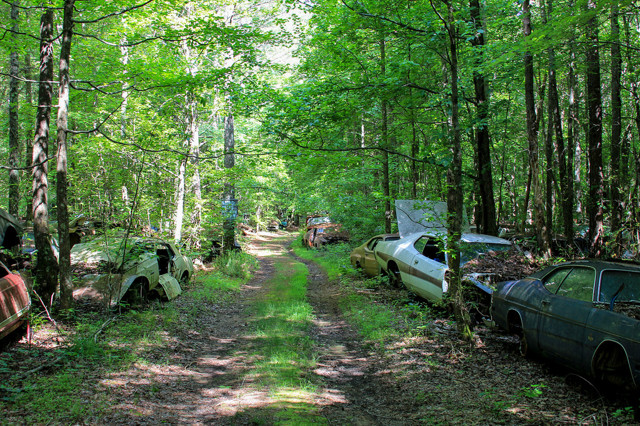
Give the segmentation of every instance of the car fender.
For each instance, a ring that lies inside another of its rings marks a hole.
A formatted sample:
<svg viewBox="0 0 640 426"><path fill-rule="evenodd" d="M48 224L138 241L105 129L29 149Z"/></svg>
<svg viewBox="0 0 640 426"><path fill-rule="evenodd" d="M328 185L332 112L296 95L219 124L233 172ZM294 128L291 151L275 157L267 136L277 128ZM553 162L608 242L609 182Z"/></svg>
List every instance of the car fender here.
<svg viewBox="0 0 640 426"><path fill-rule="evenodd" d="M640 371L634 369L630 362L629 354L625 345L620 342L613 339L604 339L599 343L597 347L593 352L590 360L590 364L591 372L592 376L596 376L595 365L596 361L596 357L599 353L602 347L606 345L614 345L620 348L623 352L627 367L630 374L633 385L636 389L640 378Z"/></svg>
<svg viewBox="0 0 640 426"><path fill-rule="evenodd" d="M180 285L177 279L169 274L164 274L159 276L159 283L162 287L166 296L167 296L168 300L172 300L179 296L182 292Z"/></svg>
<svg viewBox="0 0 640 426"><path fill-rule="evenodd" d="M111 301L111 305L117 305L122 299L131 286L137 279L141 278L148 282L148 279L143 275L132 275L125 278L121 285L119 294L117 299Z"/></svg>

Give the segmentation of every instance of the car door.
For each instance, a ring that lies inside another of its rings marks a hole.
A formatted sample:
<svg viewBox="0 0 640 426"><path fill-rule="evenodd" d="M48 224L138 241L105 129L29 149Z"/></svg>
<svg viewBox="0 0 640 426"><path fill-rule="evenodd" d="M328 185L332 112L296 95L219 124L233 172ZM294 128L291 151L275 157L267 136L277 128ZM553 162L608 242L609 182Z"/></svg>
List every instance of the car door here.
<svg viewBox="0 0 640 426"><path fill-rule="evenodd" d="M376 246L382 239L381 237L373 237L364 248L364 255L362 261L362 267L366 274L370 276L378 275L379 271L379 266L378 262L375 257L373 251Z"/></svg>
<svg viewBox="0 0 640 426"><path fill-rule="evenodd" d="M410 264L409 277L405 280L405 284L413 290L417 294L427 299L437 301L442 299L444 278L447 268L445 255L441 248L441 244L437 239L427 236L422 236L413 244L417 252L414 256Z"/></svg>
<svg viewBox="0 0 640 426"><path fill-rule="evenodd" d="M544 355L555 359L565 364L575 365L583 362L583 348L586 332L585 327L591 310L593 306L593 291L596 275L595 269L589 267L575 266L568 266L555 269L542 280L549 293L540 300L540 320L538 330L538 341L540 349Z"/></svg>

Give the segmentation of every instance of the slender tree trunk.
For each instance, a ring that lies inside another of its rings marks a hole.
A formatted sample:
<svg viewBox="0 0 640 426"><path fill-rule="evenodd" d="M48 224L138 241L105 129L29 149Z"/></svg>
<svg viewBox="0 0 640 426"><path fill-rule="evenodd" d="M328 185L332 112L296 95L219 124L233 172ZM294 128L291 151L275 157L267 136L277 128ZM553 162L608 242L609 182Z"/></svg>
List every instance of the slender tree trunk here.
<svg viewBox="0 0 640 426"><path fill-rule="evenodd" d="M178 168L178 178L176 192L176 208L174 216L174 241L176 244L180 242L182 238L182 230L184 218L186 175L187 157L186 155L181 158Z"/></svg>
<svg viewBox="0 0 640 426"><path fill-rule="evenodd" d="M491 143L488 123L489 119L489 105L487 85L486 80L483 74L474 70L473 78L476 98L475 99L477 122L476 129L477 161L479 173L479 183L478 187L481 200L481 232L491 235L497 235L498 231L496 215L496 206L494 198L491 153ZM482 65L484 61L482 52L485 44L484 37L484 31L481 21L479 0L470 0L470 11L475 31L475 37L470 40L475 49L475 59L476 65Z"/></svg>
<svg viewBox="0 0 640 426"><path fill-rule="evenodd" d="M189 107L190 112L189 117L190 147L190 160L193 171L193 175L191 181L191 186L195 201L195 208L191 215L191 223L195 235L200 235L202 228L202 193L199 169L200 143L199 136L199 121L197 107L197 102L192 95ZM195 238L195 248L199 248L199 238Z"/></svg>
<svg viewBox="0 0 640 426"><path fill-rule="evenodd" d="M566 199L563 200L563 216L563 221L568 242L573 242L575 235L573 218L574 214L575 202L577 198L574 192L574 180L578 188L580 183L579 172L576 181L574 170L574 163L576 147L576 130L578 127L578 110L576 97L577 89L577 83L575 75L575 64L576 60L574 42L572 38L569 47L569 55L568 90L569 97L568 102L567 137L567 156L566 169ZM570 10L574 10L573 0L571 0L569 6Z"/></svg>
<svg viewBox="0 0 640 426"><path fill-rule="evenodd" d="M59 101L57 121L57 141L58 145L57 160L57 210L59 245L59 263L61 307L68 310L73 305L70 259L70 242L67 188L68 180L67 159L69 98L70 80L70 72L69 68L71 47L73 32L73 16L75 0L65 0L64 7L63 30L61 48L59 72Z"/></svg>
<svg viewBox="0 0 640 426"><path fill-rule="evenodd" d="M612 121L611 125L610 184L611 224L612 231L616 237L616 245L615 250L618 255L622 254L620 227L622 223L623 205L621 193L621 153L622 149L621 88L621 73L622 61L620 45L620 34L618 4L613 1L611 13L611 117Z"/></svg>
<svg viewBox="0 0 640 426"><path fill-rule="evenodd" d="M25 100L27 105L32 105L33 100L32 96L31 71L31 63L29 54L25 54L25 61L24 65L25 69L24 73L26 82L25 83ZM33 139L30 133L25 138L25 167L29 168L32 164L33 146ZM25 209L25 214L26 222L33 222L33 207L31 203L27 203Z"/></svg>
<svg viewBox="0 0 640 426"><path fill-rule="evenodd" d="M531 52L527 51L524 58L525 72L525 94L527 131L529 146L529 164L533 196L534 216L534 220L538 244L541 252L548 256L550 246L545 228L544 219L544 210L539 170L539 161L538 130L539 122L536 114L534 84L534 74L533 57ZM531 36L531 24L530 1L524 0L523 5L523 30L525 38Z"/></svg>
<svg viewBox="0 0 640 426"><path fill-rule="evenodd" d="M447 248L449 252L448 264L449 274L448 281L449 287L448 291L459 331L463 338L470 340L472 336L470 317L463 298L460 263L460 241L462 229L463 207L462 168L462 156L459 115L458 70L457 41L458 36L454 18L454 10L452 4L448 3L448 21L445 25L448 34L449 50L449 64L451 76L451 112L450 121L451 141L450 150L452 158L451 164L447 171L447 207L448 211L447 220L448 233L447 238Z"/></svg>
<svg viewBox="0 0 640 426"><path fill-rule="evenodd" d="M19 67L19 59L16 45L11 48L9 63L9 70L10 74L9 81L9 160L9 201L8 212L17 218L19 214L19 203L20 199L19 182L20 175L18 170L20 145L19 132L19 83L18 79ZM18 20L19 12L19 1L15 0L11 5L10 19L13 22L12 29L16 35L19 30ZM12 38L15 44L15 39Z"/></svg>
<svg viewBox="0 0 640 426"><path fill-rule="evenodd" d="M604 234L603 223L604 179L602 153L602 103L599 54L598 20L596 15L586 24L586 44L587 90L589 165L589 194L587 212L589 223L590 255L594 257L602 256L604 245L603 238ZM595 1L591 0L587 6L591 11L596 8Z"/></svg>
<svg viewBox="0 0 640 426"><path fill-rule="evenodd" d="M569 245L573 240L573 209L572 194L569 190L568 184L571 179L567 166L567 153L565 148L557 85L557 79L555 61L555 50L551 47L548 51L549 59L549 118L551 131L549 137L554 137L555 143L555 150L557 154L560 185L560 191L563 231ZM551 17L553 13L553 5L552 0L547 1L548 16Z"/></svg>
<svg viewBox="0 0 640 426"><path fill-rule="evenodd" d="M235 246L235 222L237 211L237 201L235 195L235 187L229 176L227 181L224 186L224 200L227 207L224 220L223 228L224 232L223 241L223 247L225 251L229 252L233 250ZM224 167L229 172L235 165L235 156L234 152L235 148L234 121L234 116L230 111L228 115L225 119L224 126Z"/></svg>
<svg viewBox="0 0 640 426"><path fill-rule="evenodd" d="M384 149L383 156L383 178L382 185L385 209L385 233L391 233L391 221L392 215L391 204L390 183L389 154L387 150L389 146L388 127L388 104L383 94L381 105L382 120L381 125L381 131L382 145ZM386 72L386 43L384 33L381 33L380 47L381 75L384 80Z"/></svg>
<svg viewBox="0 0 640 426"><path fill-rule="evenodd" d="M53 10L47 9L41 17L40 34L41 38L40 47L40 67L38 104L32 161L33 165L33 201L34 235L35 245L37 252L36 277L36 288L40 290L45 301L49 300L56 290L58 273L56 260L51 249L51 237L48 226L49 217L48 212L48 145L51 109L53 93L53 44L52 40L53 30Z"/></svg>

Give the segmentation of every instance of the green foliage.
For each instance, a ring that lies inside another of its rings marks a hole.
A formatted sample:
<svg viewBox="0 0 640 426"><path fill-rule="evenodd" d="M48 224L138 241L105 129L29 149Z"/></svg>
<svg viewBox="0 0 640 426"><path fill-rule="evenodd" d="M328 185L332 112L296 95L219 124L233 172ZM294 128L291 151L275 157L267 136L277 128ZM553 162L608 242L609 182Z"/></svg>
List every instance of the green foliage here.
<svg viewBox="0 0 640 426"><path fill-rule="evenodd" d="M536 398L542 396L543 392L543 389L547 387L546 385L542 384L533 384L528 387L522 388L520 392L522 396L529 398Z"/></svg>
<svg viewBox="0 0 640 426"><path fill-rule="evenodd" d="M214 267L220 272L226 276L243 280L247 280L252 276L252 272L257 268L257 260L252 256L243 252L232 251L221 256L215 259L213 263Z"/></svg>

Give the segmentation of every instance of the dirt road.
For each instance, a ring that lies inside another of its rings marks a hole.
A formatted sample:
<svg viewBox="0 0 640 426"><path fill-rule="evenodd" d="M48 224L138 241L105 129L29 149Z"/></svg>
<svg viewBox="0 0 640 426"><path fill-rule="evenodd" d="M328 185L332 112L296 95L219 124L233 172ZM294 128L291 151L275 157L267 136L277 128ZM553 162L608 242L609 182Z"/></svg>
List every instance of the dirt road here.
<svg viewBox="0 0 640 426"><path fill-rule="evenodd" d="M550 369L546 364L521 359L513 339L485 329L477 330L477 340L472 346L459 341L451 323L446 320L428 320L417 329L410 329L382 347L364 341L343 316L339 305L346 289L329 281L316 264L296 258L289 247L293 237L265 233L252 240L249 250L261 263L254 277L237 292L214 303L207 303L187 293L175 301L176 318L159 317L167 326L161 345L149 343L149 349L142 348L142 360L126 370L105 368L86 372L74 395L83 403L97 406L94 417L84 417L82 423L137 425L157 424L224 425L261 424L395 425L442 424L623 424L631 420L620 401L603 398L579 377ZM260 350L265 346L265 334L256 321L256 304L266 301L278 308L277 287L283 285L283 272L303 268L305 263L307 287L304 302L313 312L313 321L300 338L310 342L310 362L297 369L291 384L275 386L259 377L270 357ZM371 302L398 306L396 296L375 292ZM0 424L21 424L21 407L15 407ZM11 365L7 364L0 374L10 374Z"/></svg>

